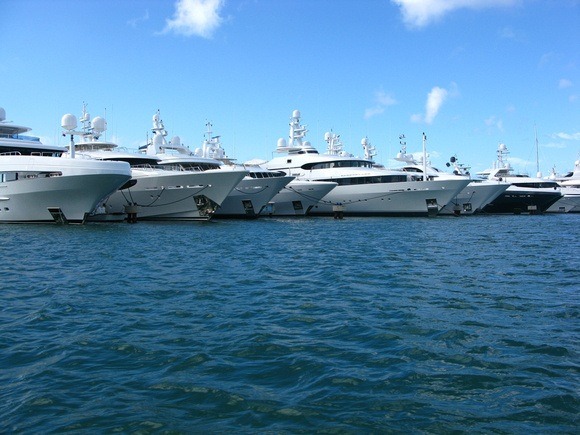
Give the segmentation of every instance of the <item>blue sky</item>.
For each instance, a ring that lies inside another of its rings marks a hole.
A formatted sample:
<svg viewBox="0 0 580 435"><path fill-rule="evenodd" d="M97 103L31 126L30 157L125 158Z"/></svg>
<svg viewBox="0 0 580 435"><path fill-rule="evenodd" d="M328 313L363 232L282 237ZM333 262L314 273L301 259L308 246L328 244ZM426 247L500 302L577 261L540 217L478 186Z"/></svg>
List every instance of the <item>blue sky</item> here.
<svg viewBox="0 0 580 435"><path fill-rule="evenodd" d="M440 168L453 155L476 171L490 167L500 141L509 147L511 166L534 175L536 171L535 128L539 144L540 168L546 175L554 165L559 173L569 170L580 156L580 0L84 0L1 0L0 5L0 38L3 42L3 59L0 63L0 106L6 110L7 119L30 127L46 143L66 144L61 136L60 119L65 112L80 115L84 101L92 117L105 116L108 122L107 138L131 149L145 143L151 127L151 118L158 108L170 136L177 135L193 150L202 143L206 121L211 121L229 156L241 162L255 158L271 159L278 137L287 137L289 117L294 109L300 109L310 140L321 152L325 149L324 132L331 130L341 135L346 151L362 156L361 139L367 136L378 152L377 161L389 165L399 149L399 134L405 134L409 152L420 151L422 132L426 133L431 161Z"/></svg>

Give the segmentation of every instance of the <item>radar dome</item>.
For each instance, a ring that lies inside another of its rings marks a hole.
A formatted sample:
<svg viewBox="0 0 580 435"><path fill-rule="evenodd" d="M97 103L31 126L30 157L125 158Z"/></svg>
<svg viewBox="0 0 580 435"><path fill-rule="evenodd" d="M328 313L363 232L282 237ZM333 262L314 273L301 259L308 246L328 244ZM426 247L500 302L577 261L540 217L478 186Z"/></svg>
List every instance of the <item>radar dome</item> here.
<svg viewBox="0 0 580 435"><path fill-rule="evenodd" d="M506 145L502 143L499 146L499 150L504 151L507 149Z"/></svg>
<svg viewBox="0 0 580 435"><path fill-rule="evenodd" d="M4 109L0 107L0 122L5 120L6 118L6 113Z"/></svg>
<svg viewBox="0 0 580 435"><path fill-rule="evenodd" d="M179 136L174 136L171 140L171 144L175 146L179 146L181 145L181 141Z"/></svg>
<svg viewBox="0 0 580 435"><path fill-rule="evenodd" d="M296 118L300 118L301 115L299 110L294 110L292 114L292 117Z"/></svg>
<svg viewBox="0 0 580 435"><path fill-rule="evenodd" d="M278 148L282 148L286 147L286 142L284 138L279 138L277 142L277 146Z"/></svg>
<svg viewBox="0 0 580 435"><path fill-rule="evenodd" d="M364 145L362 146L368 145L368 137L367 139L366 137L361 140L361 145Z"/></svg>
<svg viewBox="0 0 580 435"><path fill-rule="evenodd" d="M97 116L91 122L91 126L93 130L96 134L99 134L107 130L107 123L105 119L101 117Z"/></svg>
<svg viewBox="0 0 580 435"><path fill-rule="evenodd" d="M72 114L65 114L61 119L61 127L66 130L70 131L75 129L77 126L77 121L76 117Z"/></svg>
<svg viewBox="0 0 580 435"><path fill-rule="evenodd" d="M328 132L327 131L324 135L324 140L327 141L331 138L331 134Z"/></svg>

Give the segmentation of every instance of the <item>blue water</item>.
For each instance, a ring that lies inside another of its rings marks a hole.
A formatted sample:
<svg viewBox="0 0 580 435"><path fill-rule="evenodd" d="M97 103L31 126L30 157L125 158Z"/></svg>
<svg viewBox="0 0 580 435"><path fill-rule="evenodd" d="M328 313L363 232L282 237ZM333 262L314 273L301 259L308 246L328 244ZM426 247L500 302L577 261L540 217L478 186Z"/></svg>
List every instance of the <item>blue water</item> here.
<svg viewBox="0 0 580 435"><path fill-rule="evenodd" d="M307 432L356 433L447 433L451 432L506 433L578 433L580 422L580 215L424 217L420 218L272 219L186 223L91 224L83 226L0 225L2 253L0 268L0 432L41 433L55 432L220 433L284 433Z"/></svg>

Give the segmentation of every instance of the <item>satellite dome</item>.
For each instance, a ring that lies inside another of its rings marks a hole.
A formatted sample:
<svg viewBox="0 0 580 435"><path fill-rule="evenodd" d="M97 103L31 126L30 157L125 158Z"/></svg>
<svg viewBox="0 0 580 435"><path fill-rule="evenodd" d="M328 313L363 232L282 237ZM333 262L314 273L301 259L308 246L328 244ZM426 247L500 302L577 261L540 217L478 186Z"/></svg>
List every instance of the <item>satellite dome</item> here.
<svg viewBox="0 0 580 435"><path fill-rule="evenodd" d="M171 144L176 146L180 146L181 145L181 141L179 136L174 136L171 140Z"/></svg>
<svg viewBox="0 0 580 435"><path fill-rule="evenodd" d="M311 147L311 143L309 141L305 141L304 144L305 147Z"/></svg>
<svg viewBox="0 0 580 435"><path fill-rule="evenodd" d="M331 135L329 132L326 132L324 135L324 140L327 141L330 139Z"/></svg>
<svg viewBox="0 0 580 435"><path fill-rule="evenodd" d="M158 113L155 113L152 118L153 123L154 122L158 122L159 121L159 117Z"/></svg>
<svg viewBox="0 0 580 435"><path fill-rule="evenodd" d="M65 114L61 119L61 127L66 130L70 131L75 129L77 126L77 121L76 117L72 114Z"/></svg>
<svg viewBox="0 0 580 435"><path fill-rule="evenodd" d="M295 118L300 118L301 115L299 110L294 110L292 113L292 117Z"/></svg>
<svg viewBox="0 0 580 435"><path fill-rule="evenodd" d="M283 138L279 138L277 142L277 146L278 148L282 148L286 147L286 140Z"/></svg>
<svg viewBox="0 0 580 435"><path fill-rule="evenodd" d="M0 122L5 120L6 118L6 113L4 109L0 107Z"/></svg>
<svg viewBox="0 0 580 435"><path fill-rule="evenodd" d="M364 145L362 146L368 145L368 137L367 139L366 137L361 140L361 145Z"/></svg>
<svg viewBox="0 0 580 435"><path fill-rule="evenodd" d="M91 122L91 126L93 130L96 134L99 134L107 130L107 123L105 119L101 117L97 116Z"/></svg>
<svg viewBox="0 0 580 435"><path fill-rule="evenodd" d="M507 149L506 145L502 143L500 143L499 146L499 150L504 151Z"/></svg>

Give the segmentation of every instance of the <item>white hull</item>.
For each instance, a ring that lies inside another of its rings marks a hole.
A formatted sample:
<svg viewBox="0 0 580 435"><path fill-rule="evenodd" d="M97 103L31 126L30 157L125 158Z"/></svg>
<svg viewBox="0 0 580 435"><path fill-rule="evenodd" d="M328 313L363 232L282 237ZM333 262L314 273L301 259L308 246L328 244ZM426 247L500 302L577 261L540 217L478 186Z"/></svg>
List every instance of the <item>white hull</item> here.
<svg viewBox="0 0 580 435"><path fill-rule="evenodd" d="M294 178L289 176L265 178L253 178L247 175L230 193L223 202L215 214L215 217L257 217L277 193L287 185Z"/></svg>
<svg viewBox="0 0 580 435"><path fill-rule="evenodd" d="M460 191L469 184L469 180L459 179L457 180L425 181L382 183L338 186L323 198L322 202L312 208L310 214L330 215L334 214L338 206L345 216L352 215L364 216L381 215L387 216L392 215L413 215L417 216L437 214Z"/></svg>
<svg viewBox="0 0 580 435"><path fill-rule="evenodd" d="M508 188L510 184L486 181L471 181L460 193L441 209L440 214L447 215L468 215L480 212L485 206L496 198Z"/></svg>
<svg viewBox="0 0 580 435"><path fill-rule="evenodd" d="M555 213L580 213L580 188L570 187L566 187L561 187L561 191L564 196L546 210L546 212Z"/></svg>
<svg viewBox="0 0 580 435"><path fill-rule="evenodd" d="M298 180L295 179L289 183L277 194L273 198L268 208L263 210L261 214L271 216L304 216L328 194L333 189L338 185L333 182Z"/></svg>
<svg viewBox="0 0 580 435"><path fill-rule="evenodd" d="M221 169L204 171L173 171L157 169L149 169L133 168L133 178L137 183L132 187L115 192L106 202L104 206L107 215L123 215L127 213L134 213L137 220L207 220L211 218L215 210L246 174L246 171ZM111 219L106 216L94 215L90 220L105 221Z"/></svg>
<svg viewBox="0 0 580 435"><path fill-rule="evenodd" d="M3 178L0 184L0 222L56 222L83 223L87 215L92 212L103 199L116 190L130 179L129 164L120 162L103 162L84 159L69 159L57 157L23 156L0 156L0 172ZM15 172L19 174L18 179L13 180Z"/></svg>

